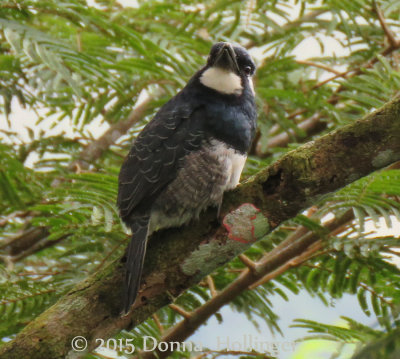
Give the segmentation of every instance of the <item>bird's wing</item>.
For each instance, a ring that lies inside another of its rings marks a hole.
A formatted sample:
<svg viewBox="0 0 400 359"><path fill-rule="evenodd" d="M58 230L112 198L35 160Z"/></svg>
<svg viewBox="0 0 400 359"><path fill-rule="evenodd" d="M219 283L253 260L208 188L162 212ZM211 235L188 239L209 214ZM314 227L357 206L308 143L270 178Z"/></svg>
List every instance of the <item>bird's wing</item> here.
<svg viewBox="0 0 400 359"><path fill-rule="evenodd" d="M139 212L143 212L149 209L152 203L157 196L175 177L183 158L188 154L200 148L204 136L202 116L202 108L191 108L187 105L179 106L175 105L160 111L156 116L143 130L135 141L120 171L119 180L118 204L121 217L124 221L129 223L132 216Z"/></svg>

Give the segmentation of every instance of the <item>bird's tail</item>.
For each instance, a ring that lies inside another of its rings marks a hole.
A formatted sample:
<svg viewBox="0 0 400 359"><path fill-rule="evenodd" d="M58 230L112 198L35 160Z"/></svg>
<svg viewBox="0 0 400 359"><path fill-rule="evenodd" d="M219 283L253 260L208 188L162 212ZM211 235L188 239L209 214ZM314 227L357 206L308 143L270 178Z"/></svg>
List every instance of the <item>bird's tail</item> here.
<svg viewBox="0 0 400 359"><path fill-rule="evenodd" d="M147 240L149 217L136 218L131 226L132 232L132 237L127 250L127 256L125 278L124 305L123 310L124 314L128 313L137 296L140 284L146 248Z"/></svg>

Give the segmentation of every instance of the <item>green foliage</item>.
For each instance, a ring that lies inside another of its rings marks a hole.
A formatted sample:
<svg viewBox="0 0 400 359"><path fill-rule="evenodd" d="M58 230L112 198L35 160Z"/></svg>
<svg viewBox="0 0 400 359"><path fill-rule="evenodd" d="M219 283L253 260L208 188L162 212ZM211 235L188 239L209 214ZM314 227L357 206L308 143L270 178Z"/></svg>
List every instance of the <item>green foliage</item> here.
<svg viewBox="0 0 400 359"><path fill-rule="evenodd" d="M31 170L25 168L13 151L12 147L5 144L0 144L0 211L5 214L22 209L26 209L29 204L40 199L39 194L43 189L43 184L40 183L40 175Z"/></svg>
<svg viewBox="0 0 400 359"><path fill-rule="evenodd" d="M321 0L267 1L208 0L203 2L150 0L133 2L130 8L112 0L44 0L3 0L0 4L0 214L0 338L12 338L30 321L81 280L122 254L128 238L118 218L115 206L118 169L133 140L159 107L179 90L204 63L211 44L216 41L234 41L246 46L255 57L259 68L254 79L259 111L259 134L243 174L244 179L278 159L287 151L361 117L398 95L400 80L397 53L390 47L370 1ZM256 328L262 321L274 332L282 334L278 319L285 314L276 312L270 299L274 294L287 301L290 293L299 294L306 290L328 305L345 294L355 295L363 312L377 319L377 327L372 329L345 317L345 327L304 320L298 320L296 326L309 329L314 336L342 343L357 343L355 358L370 358L365 353L375 353L378 358L391 358L398 350L399 307L400 303L399 270L394 261L399 238L366 232L367 224L385 222L390 226L400 219L400 170L392 169L375 173L325 197L310 214L302 213L250 248L246 255L253 261L259 260L277 245L294 234L300 226L323 240L324 249L321 254L254 289L243 291L230 302L232 310L242 312ZM130 332L122 332L116 338L132 339L139 348L143 334L159 338L167 330L183 318L168 307L157 312L158 323L152 317ZM101 134L97 128L121 125L146 95L151 99L148 110L126 131L116 135L100 156L91 156L89 147ZM204 280L177 299L177 304L191 313L213 297ZM246 266L236 259L211 274L216 290L221 291L240 276ZM400 6L397 0L379 0L378 5L390 29L396 34L400 18ZM354 219L334 234L325 228L326 218L341 216L348 211L354 212ZM35 115L35 121L22 130L15 113L22 106ZM307 56L304 44L320 46L321 55ZM172 353L173 358L189 357L193 354L189 350ZM88 157L86 168L70 165L76 160ZM204 349L203 358L215 358L223 355ZM42 233L31 245L32 233ZM86 357L101 358L95 351ZM217 320L223 321L222 314L216 313Z"/></svg>
<svg viewBox="0 0 400 359"><path fill-rule="evenodd" d="M321 339L341 343L338 347L338 351L333 358L340 358L340 354L344 348L343 344L357 344L350 346L353 359L374 359L383 358L394 359L398 357L400 351L399 332L399 328L393 329L383 332L371 329L371 328L346 317L342 317L344 324L339 326L324 324L309 320L296 320L293 327L302 328L306 328L311 335L301 339L304 340Z"/></svg>
<svg viewBox="0 0 400 359"><path fill-rule="evenodd" d="M54 302L61 294L65 293L66 282L72 280L67 276L57 274L57 269L47 272L31 272L22 270L18 272L8 273L1 268L0 279L0 312L2 319L0 323L0 336L6 337L14 334L24 327L31 319L35 317Z"/></svg>
<svg viewBox="0 0 400 359"><path fill-rule="evenodd" d="M364 231L364 222L365 218L370 218L376 223L383 217L388 227L392 226L391 215L400 220L400 204L397 199L400 195L400 170L391 170L374 173L346 187L334 194L324 199L325 204L321 212L325 214L331 212L337 214L347 209L352 208L360 226L360 231Z"/></svg>

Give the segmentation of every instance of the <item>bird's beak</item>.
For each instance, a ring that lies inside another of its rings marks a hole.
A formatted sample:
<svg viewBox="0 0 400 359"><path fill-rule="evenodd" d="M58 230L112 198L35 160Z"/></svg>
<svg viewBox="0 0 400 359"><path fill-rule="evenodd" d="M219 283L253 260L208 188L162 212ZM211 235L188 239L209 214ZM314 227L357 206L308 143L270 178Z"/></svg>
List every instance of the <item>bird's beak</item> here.
<svg viewBox="0 0 400 359"><path fill-rule="evenodd" d="M213 66L219 67L225 70L235 72L233 73L239 74L239 67L236 59L236 55L230 43L225 43L221 48L217 56Z"/></svg>

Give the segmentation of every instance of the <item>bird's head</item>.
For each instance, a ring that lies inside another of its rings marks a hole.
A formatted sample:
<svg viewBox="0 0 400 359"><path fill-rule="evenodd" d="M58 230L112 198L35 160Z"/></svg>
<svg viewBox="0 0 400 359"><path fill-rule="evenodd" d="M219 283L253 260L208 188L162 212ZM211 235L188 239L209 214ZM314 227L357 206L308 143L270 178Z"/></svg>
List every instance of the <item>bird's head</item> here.
<svg viewBox="0 0 400 359"><path fill-rule="evenodd" d="M244 90L248 87L254 95L252 80L251 78L255 71L255 65L251 57L245 48L237 45L233 45L227 42L218 42L212 46L206 65L203 70L200 77L200 82L205 86L223 94L234 95L241 95Z"/></svg>

